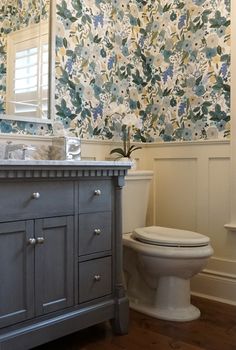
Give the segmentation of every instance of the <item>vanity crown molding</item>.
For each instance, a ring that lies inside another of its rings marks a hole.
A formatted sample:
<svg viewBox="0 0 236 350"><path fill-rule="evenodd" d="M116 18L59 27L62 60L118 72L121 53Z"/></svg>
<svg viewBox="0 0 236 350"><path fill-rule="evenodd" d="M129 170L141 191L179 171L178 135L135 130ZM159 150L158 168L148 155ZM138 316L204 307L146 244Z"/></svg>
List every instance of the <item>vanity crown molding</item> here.
<svg viewBox="0 0 236 350"><path fill-rule="evenodd" d="M47 179L74 179L84 177L94 177L101 176L99 177L125 176L129 167L130 169L130 162L106 161L72 161L36 160L30 161L18 160L2 160L0 163L0 179L36 179L40 178Z"/></svg>

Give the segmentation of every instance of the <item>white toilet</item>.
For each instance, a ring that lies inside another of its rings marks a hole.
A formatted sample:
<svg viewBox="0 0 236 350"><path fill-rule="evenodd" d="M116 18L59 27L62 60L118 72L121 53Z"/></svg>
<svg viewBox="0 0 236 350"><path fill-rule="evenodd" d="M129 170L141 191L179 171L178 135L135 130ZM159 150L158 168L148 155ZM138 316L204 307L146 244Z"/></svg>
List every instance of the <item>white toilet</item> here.
<svg viewBox="0 0 236 350"><path fill-rule="evenodd" d="M147 209L148 205L150 183L153 176L153 171L130 171L126 178L126 182L123 192L123 230L124 262L124 273L126 286L131 308L157 318L175 321L188 321L196 319L200 316L200 311L190 303L190 278L202 270L206 264L208 259L213 253L208 237L195 232L170 228L155 226L145 227Z"/></svg>

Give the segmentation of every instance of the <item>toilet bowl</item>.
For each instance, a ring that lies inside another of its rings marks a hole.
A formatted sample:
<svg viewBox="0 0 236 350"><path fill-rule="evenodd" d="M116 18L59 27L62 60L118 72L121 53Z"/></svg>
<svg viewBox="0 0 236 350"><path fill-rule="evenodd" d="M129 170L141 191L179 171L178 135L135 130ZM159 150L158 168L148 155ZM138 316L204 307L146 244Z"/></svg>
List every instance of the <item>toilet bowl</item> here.
<svg viewBox="0 0 236 350"><path fill-rule="evenodd" d="M175 321L188 321L196 319L200 316L200 310L190 303L190 279L204 268L209 258L213 253L209 238L201 234L195 232L164 227L156 226L144 227L149 193L148 189L152 176L152 172L133 171L127 175L123 198L123 243L124 251L123 256L125 281L131 308L157 318ZM143 223L142 225L136 225L136 220L138 224Z"/></svg>

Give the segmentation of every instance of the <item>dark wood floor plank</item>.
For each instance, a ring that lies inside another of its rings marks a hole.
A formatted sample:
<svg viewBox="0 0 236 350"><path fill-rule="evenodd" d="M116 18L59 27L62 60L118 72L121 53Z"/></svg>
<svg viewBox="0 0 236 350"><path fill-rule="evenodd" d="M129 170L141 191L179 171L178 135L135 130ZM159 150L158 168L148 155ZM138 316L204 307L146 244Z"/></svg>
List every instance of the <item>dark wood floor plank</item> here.
<svg viewBox="0 0 236 350"><path fill-rule="evenodd" d="M37 348L34 350L50 350L54 349L61 350L174 350L236 350L236 306L229 305L201 298L193 297L193 303L200 308L202 313L200 319L190 322L172 322L159 320L131 310L130 327L129 333L124 336L115 336L112 332L109 322L86 329Z"/></svg>
<svg viewBox="0 0 236 350"><path fill-rule="evenodd" d="M236 334L235 330L236 326L236 307L209 301L205 299L201 304L202 314L200 319L192 322L187 322L183 323L163 321L145 316L137 312L133 317L136 323L134 326L148 329L161 334L170 336L177 340L180 340L192 345L211 350L236 350ZM199 306L198 299L195 299L195 305ZM211 307L213 303L214 307Z"/></svg>

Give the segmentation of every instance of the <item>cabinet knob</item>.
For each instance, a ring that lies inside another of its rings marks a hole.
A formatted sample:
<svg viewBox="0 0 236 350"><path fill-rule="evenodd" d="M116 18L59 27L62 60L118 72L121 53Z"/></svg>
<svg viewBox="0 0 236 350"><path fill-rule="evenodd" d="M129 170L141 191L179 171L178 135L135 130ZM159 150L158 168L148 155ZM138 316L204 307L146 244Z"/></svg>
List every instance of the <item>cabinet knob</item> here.
<svg viewBox="0 0 236 350"><path fill-rule="evenodd" d="M40 193L39 192L35 192L32 194L32 198L35 199L39 199L40 197Z"/></svg>
<svg viewBox="0 0 236 350"><path fill-rule="evenodd" d="M34 238L29 238L28 240L28 244L31 245L35 245L36 243L36 239Z"/></svg>
<svg viewBox="0 0 236 350"><path fill-rule="evenodd" d="M36 240L38 244L43 244L45 240L44 237L37 237L37 239Z"/></svg>
<svg viewBox="0 0 236 350"><path fill-rule="evenodd" d="M101 229L97 228L98 229L94 229L94 234L96 235L100 235L101 233Z"/></svg>
<svg viewBox="0 0 236 350"><path fill-rule="evenodd" d="M95 274L97 275L94 275L94 281L99 282L101 280L101 276L99 274Z"/></svg>
<svg viewBox="0 0 236 350"><path fill-rule="evenodd" d="M99 196L101 195L101 190L100 189L96 189L95 191L94 189L94 195Z"/></svg>

